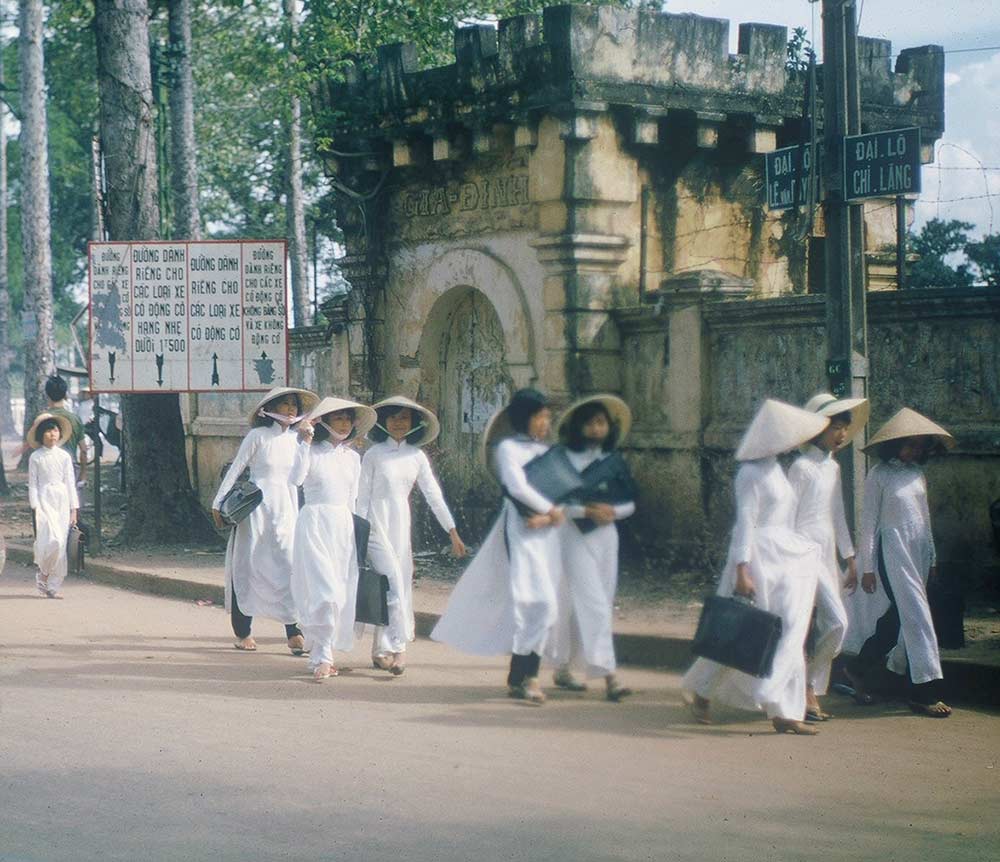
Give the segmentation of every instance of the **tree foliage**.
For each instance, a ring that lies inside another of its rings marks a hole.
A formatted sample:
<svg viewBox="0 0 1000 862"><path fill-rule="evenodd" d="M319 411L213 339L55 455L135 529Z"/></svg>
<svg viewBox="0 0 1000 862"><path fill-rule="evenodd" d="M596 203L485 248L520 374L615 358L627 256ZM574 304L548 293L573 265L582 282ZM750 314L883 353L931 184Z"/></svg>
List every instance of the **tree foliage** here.
<svg viewBox="0 0 1000 862"><path fill-rule="evenodd" d="M973 229L973 224L961 221L932 219L925 224L918 234L910 237L910 247L920 258L910 266L907 283L909 287L918 288L941 287L969 287L974 279L966 263L953 267L947 262L947 258L963 251L968 241L968 232Z"/></svg>

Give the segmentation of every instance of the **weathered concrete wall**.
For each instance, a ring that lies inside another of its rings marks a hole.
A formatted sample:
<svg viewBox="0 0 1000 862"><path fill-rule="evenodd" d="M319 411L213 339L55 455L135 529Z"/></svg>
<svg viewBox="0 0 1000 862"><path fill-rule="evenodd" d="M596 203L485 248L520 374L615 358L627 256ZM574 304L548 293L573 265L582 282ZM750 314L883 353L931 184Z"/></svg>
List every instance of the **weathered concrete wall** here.
<svg viewBox="0 0 1000 862"><path fill-rule="evenodd" d="M707 539L722 547L727 542L733 512L731 482L736 467L730 455L760 400L769 396L800 404L824 387L824 305L821 296L746 301L718 299L703 290L703 296L666 298L657 315L655 307L619 313L626 357L648 373L625 375L624 395L636 412L635 432L629 443L643 486L644 505L637 516L636 535L663 540L670 551L695 560L710 558L713 548L698 547ZM939 291L880 292L869 296L872 430L902 406L910 406L940 422L958 438L958 449L928 466L931 506L942 564L983 569L994 557L987 505L1000 496L1000 298L987 291ZM701 405L700 428L691 430L692 415L683 405L696 400ZM664 344L669 344L670 362L664 362Z"/></svg>

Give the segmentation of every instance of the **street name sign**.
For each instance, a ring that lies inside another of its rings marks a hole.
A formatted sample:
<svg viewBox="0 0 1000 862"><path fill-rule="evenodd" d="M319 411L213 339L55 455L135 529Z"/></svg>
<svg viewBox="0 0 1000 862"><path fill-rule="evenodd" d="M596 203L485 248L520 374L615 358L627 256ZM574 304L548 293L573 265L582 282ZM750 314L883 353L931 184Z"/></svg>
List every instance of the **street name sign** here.
<svg viewBox="0 0 1000 862"><path fill-rule="evenodd" d="M844 200L852 201L875 197L887 197L919 193L921 189L920 132L919 128L914 127L846 137L844 141Z"/></svg>
<svg viewBox="0 0 1000 862"><path fill-rule="evenodd" d="M287 384L288 372L286 243L282 241L230 240L189 242L93 242L88 245L90 310L90 389L95 392L189 392L266 390Z"/></svg>
<svg viewBox="0 0 1000 862"><path fill-rule="evenodd" d="M803 144L779 149L765 155L766 206L772 210L787 209L807 203L808 198L808 185L809 173L812 161L812 145ZM815 174L817 178L822 176L823 147L820 145L816 147L817 159Z"/></svg>

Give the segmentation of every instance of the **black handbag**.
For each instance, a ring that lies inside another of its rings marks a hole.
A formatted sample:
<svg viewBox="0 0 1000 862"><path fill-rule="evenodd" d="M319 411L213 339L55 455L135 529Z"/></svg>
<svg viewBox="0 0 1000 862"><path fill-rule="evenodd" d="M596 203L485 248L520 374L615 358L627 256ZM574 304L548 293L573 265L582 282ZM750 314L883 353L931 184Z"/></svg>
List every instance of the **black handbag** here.
<svg viewBox="0 0 1000 862"><path fill-rule="evenodd" d="M712 595L705 600L692 646L692 653L756 677L765 678L771 675L775 652L782 632L782 621L779 615L757 608L743 597Z"/></svg>
<svg viewBox="0 0 1000 862"><path fill-rule="evenodd" d="M571 463L563 447L556 445L527 463L524 468L526 479L533 489L555 504L563 502L582 489L584 485L581 475ZM508 494L519 513L525 518L537 513Z"/></svg>
<svg viewBox="0 0 1000 862"><path fill-rule="evenodd" d="M67 551L68 571L74 574L80 574L84 573L85 558L86 536L83 530L76 524L70 526L67 541Z"/></svg>
<svg viewBox="0 0 1000 862"><path fill-rule="evenodd" d="M263 501L263 492L257 485L248 479L236 481L233 487L225 496L220 503L219 510L223 522L230 526L235 526L247 517Z"/></svg>
<svg viewBox="0 0 1000 862"><path fill-rule="evenodd" d="M584 486L583 490L574 496L582 504L592 503L604 503L612 505L626 503L635 499L637 492L628 467L620 452L615 451L606 457L594 462L580 473ZM580 518L573 521L584 535L597 528L598 524L590 518Z"/></svg>

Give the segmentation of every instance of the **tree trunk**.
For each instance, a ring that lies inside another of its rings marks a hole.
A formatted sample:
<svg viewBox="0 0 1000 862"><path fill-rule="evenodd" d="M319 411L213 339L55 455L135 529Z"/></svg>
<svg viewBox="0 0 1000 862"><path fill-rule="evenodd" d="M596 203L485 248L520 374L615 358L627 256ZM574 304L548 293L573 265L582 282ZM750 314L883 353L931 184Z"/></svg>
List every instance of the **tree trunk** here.
<svg viewBox="0 0 1000 862"><path fill-rule="evenodd" d="M9 378L11 353L10 346L10 307L8 265L8 230L7 211L8 197L7 168L6 107L0 104L0 434L14 436L18 435L14 423L11 402L12 392ZM4 43L0 37L0 90L4 89L6 83L4 65ZM0 476L0 487L5 487L5 480Z"/></svg>
<svg viewBox="0 0 1000 862"><path fill-rule="evenodd" d="M286 217L292 284L294 326L306 326L311 324L313 319L308 281L308 253L306 239L302 177L301 103L292 83L288 130L288 154L286 192ZM293 69L297 60L296 49L299 15L299 0L283 0L286 22L287 42L289 68Z"/></svg>
<svg viewBox="0 0 1000 862"><path fill-rule="evenodd" d="M148 6L146 0L95 0L95 33L97 49L101 134L107 177L107 229L110 240L150 240L158 238L159 224L156 151L148 41ZM215 534L191 487L178 395L158 395L131 395L123 397L127 510L120 540L129 545L153 543L185 543L215 539Z"/></svg>
<svg viewBox="0 0 1000 862"><path fill-rule="evenodd" d="M22 112L20 139L22 192L19 196L21 205L24 288L24 320L26 330L24 345L24 394L25 400L24 431L29 428L34 418L48 404L43 391L46 378L55 371L53 335L53 307L46 98L43 50L43 0L19 0L19 53L21 108ZM21 461L26 464L27 454Z"/></svg>
<svg viewBox="0 0 1000 862"><path fill-rule="evenodd" d="M174 212L172 238L194 240L201 238L194 119L194 88L191 57L191 0L169 0L168 11L169 15L170 109L171 151L171 187Z"/></svg>

